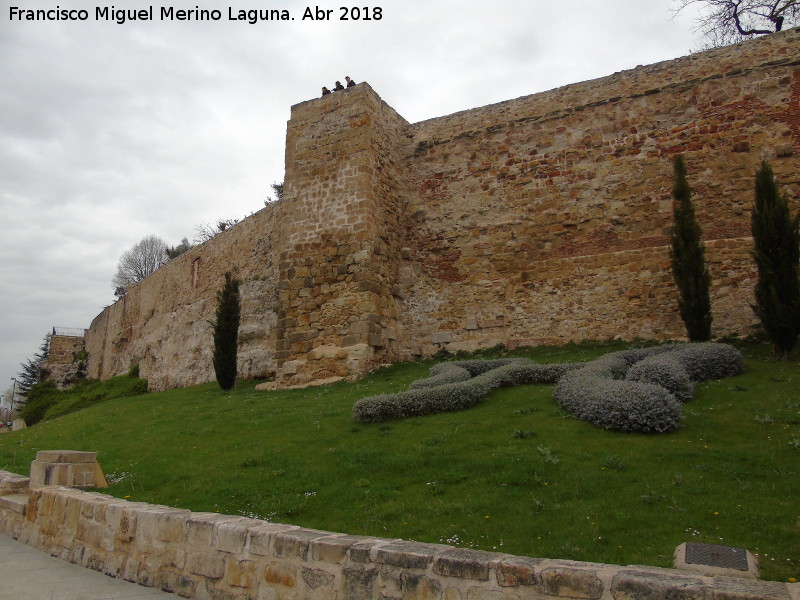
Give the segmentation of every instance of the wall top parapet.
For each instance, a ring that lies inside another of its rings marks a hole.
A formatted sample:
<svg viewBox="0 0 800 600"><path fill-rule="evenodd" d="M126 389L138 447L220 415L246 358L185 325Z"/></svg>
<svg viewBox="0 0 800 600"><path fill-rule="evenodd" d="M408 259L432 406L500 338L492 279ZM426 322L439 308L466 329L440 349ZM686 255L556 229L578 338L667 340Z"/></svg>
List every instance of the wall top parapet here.
<svg viewBox="0 0 800 600"><path fill-rule="evenodd" d="M291 108L291 120L301 120L310 115L315 115L321 110L328 111L353 102L358 98L363 102L367 102L368 97L382 110L389 111L407 125L410 125L406 119L380 97L367 82L360 82L356 86L321 97L312 99L295 104Z"/></svg>
<svg viewBox="0 0 800 600"><path fill-rule="evenodd" d="M800 28L793 28L785 31L727 46L646 65L642 65L608 75L526 95L417 122L411 125L413 129L425 129L437 123L472 120L476 115L511 112L517 105L538 102L559 104L569 110L622 99L641 97L686 83L696 84L705 79L738 76L752 69L798 65L796 46L800 43ZM775 55L782 55L786 58L775 60Z"/></svg>

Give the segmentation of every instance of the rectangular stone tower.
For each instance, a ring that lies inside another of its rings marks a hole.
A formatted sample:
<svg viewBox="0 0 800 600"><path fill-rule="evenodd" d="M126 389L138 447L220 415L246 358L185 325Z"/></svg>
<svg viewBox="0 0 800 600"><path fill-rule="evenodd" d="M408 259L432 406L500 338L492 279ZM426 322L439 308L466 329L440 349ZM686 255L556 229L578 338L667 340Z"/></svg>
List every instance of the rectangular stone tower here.
<svg viewBox="0 0 800 600"><path fill-rule="evenodd" d="M278 240L279 258L279 288L277 338L278 382L298 383L362 372L367 366L391 359L389 344L397 335L398 309L396 301L401 224L407 196L400 179L400 147L409 124L377 96L370 86L364 83L355 87L293 106L287 130L285 192L280 208Z"/></svg>

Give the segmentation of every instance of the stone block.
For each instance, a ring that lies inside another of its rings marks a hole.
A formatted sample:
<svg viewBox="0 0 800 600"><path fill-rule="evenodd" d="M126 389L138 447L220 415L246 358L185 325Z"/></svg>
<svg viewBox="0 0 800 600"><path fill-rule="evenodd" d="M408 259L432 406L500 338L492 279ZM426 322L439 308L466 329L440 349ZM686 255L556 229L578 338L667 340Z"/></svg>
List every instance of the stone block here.
<svg viewBox="0 0 800 600"><path fill-rule="evenodd" d="M298 528L293 530L275 533L273 544L273 552L275 557L294 558L298 558L302 560L306 560L310 541L335 535L329 532L307 529Z"/></svg>
<svg viewBox="0 0 800 600"><path fill-rule="evenodd" d="M201 577L191 575L185 571L167 567L160 570L154 579L154 587L169 592L174 593L183 598L198 598L197 590L202 581Z"/></svg>
<svg viewBox="0 0 800 600"><path fill-rule="evenodd" d="M539 573L545 593L555 596L572 598L584 600L599 600L603 594L604 588L603 583L595 571L565 566L555 566L542 569Z"/></svg>
<svg viewBox="0 0 800 600"><path fill-rule="evenodd" d="M225 582L230 586L243 588L251 590L255 590L257 586L256 562L251 560L238 560L235 556L230 556L225 558L226 564L226 571Z"/></svg>
<svg viewBox="0 0 800 600"><path fill-rule="evenodd" d="M400 589L402 593L402 598L410 600L418 600L439 599L442 595L443 585L439 580L420 574L413 574L409 572L403 571L400 574ZM384 579L387 574L383 574Z"/></svg>
<svg viewBox="0 0 800 600"><path fill-rule="evenodd" d="M335 575L323 569L313 568L303 566L300 570L301 577L307 586L312 590L316 590L323 588L330 587L333 583L335 579Z"/></svg>
<svg viewBox="0 0 800 600"><path fill-rule="evenodd" d="M496 563L496 576L498 584L503 587L522 586L533 586L540 583L540 578L538 575L538 569L543 561L540 559L510 556L504 556Z"/></svg>
<svg viewBox="0 0 800 600"><path fill-rule="evenodd" d="M452 342L452 333L449 331L442 331L431 334L431 343L438 344L444 344Z"/></svg>
<svg viewBox="0 0 800 600"><path fill-rule="evenodd" d="M483 581L489 580L490 567L503 555L483 551L455 548L451 548L436 554L433 563L433 572L440 575Z"/></svg>
<svg viewBox="0 0 800 600"><path fill-rule="evenodd" d="M282 370L283 374L290 375L296 374L301 366L306 363L304 361L287 361L282 365Z"/></svg>
<svg viewBox="0 0 800 600"><path fill-rule="evenodd" d="M247 542L249 529L263 525L264 521L253 519L242 519L237 521L223 522L217 524L214 536L213 547L214 549L233 554L242 554Z"/></svg>
<svg viewBox="0 0 800 600"><path fill-rule="evenodd" d="M374 596L373 592L378 571L375 569L368 569L347 567L343 569L343 597L349 600L372 600Z"/></svg>
<svg viewBox="0 0 800 600"><path fill-rule="evenodd" d="M26 493L29 487L30 478L6 472L1 472L0 481L0 496L15 494Z"/></svg>
<svg viewBox="0 0 800 600"><path fill-rule="evenodd" d="M348 551L348 558L355 563L369 563L373 561L373 557L381 546L391 543L389 540L377 538L368 538L363 541L357 542L352 545Z"/></svg>
<svg viewBox="0 0 800 600"><path fill-rule="evenodd" d="M181 542L185 539L187 524L191 511L165 507L155 507L135 511L136 515L135 525L136 529L136 538L142 543L152 544L155 540L169 542Z"/></svg>
<svg viewBox="0 0 800 600"><path fill-rule="evenodd" d="M611 592L615 600L640 600L644 598L668 598L672 600L707 600L706 587L701 579L673 574L666 570L629 570L625 569L616 574L612 579Z"/></svg>
<svg viewBox="0 0 800 600"><path fill-rule="evenodd" d="M245 517L240 517L220 514L216 513L208 513L196 512L189 515L186 525L186 542L189 548L198 547L207 548L211 548L213 543L215 528L217 524L225 522L240 521Z"/></svg>
<svg viewBox="0 0 800 600"><path fill-rule="evenodd" d="M223 577L225 570L225 562L223 558L217 554L201 552L190 552L187 556L186 565L186 569L191 573L212 579L219 579Z"/></svg>
<svg viewBox="0 0 800 600"><path fill-rule="evenodd" d="M297 580L297 567L283 561L273 561L266 566L264 576L264 580L269 584L283 586L289 588L294 588Z"/></svg>
<svg viewBox="0 0 800 600"><path fill-rule="evenodd" d="M51 451L38 451L36 457L36 461L47 463L94 463L97 457L97 453L93 452L66 450L55 450Z"/></svg>
<svg viewBox="0 0 800 600"><path fill-rule="evenodd" d="M9 511L20 515L21 516L25 515L28 503L28 494L8 494L0 497L0 511Z"/></svg>
<svg viewBox="0 0 800 600"><path fill-rule="evenodd" d="M434 557L437 553L450 547L434 544L427 544L405 541L400 540L383 545L379 547L375 558L375 562L404 568L425 569L432 562Z"/></svg>
<svg viewBox="0 0 800 600"><path fill-rule="evenodd" d="M343 337L341 344L344 348L345 347L356 345L360 345L366 337L364 334L351 334Z"/></svg>
<svg viewBox="0 0 800 600"><path fill-rule="evenodd" d="M103 526L91 520L85 519L80 519L76 528L75 538L90 547L94 548L98 548L102 546L104 530Z"/></svg>
<svg viewBox="0 0 800 600"><path fill-rule="evenodd" d="M713 587L714 600L792 600L786 585L778 582L760 581L737 577L715 577Z"/></svg>
<svg viewBox="0 0 800 600"><path fill-rule="evenodd" d="M124 510L130 507L131 503L123 499L116 499L97 507L95 511L95 518L98 522L103 523L114 529L118 527Z"/></svg>
<svg viewBox="0 0 800 600"><path fill-rule="evenodd" d="M358 290L364 292L362 291L372 292L377 294L381 294L383 287L382 285L376 282L372 281L360 281L358 286Z"/></svg>
<svg viewBox="0 0 800 600"><path fill-rule="evenodd" d="M333 564L338 564L344 562L347 557L348 550L354 545L371 539L363 536L353 536L343 535L341 536L332 536L315 539L309 542L309 556L311 560Z"/></svg>
<svg viewBox="0 0 800 600"><path fill-rule="evenodd" d="M252 553L263 556L272 556L272 551L273 539L277 533L300 529L296 526L273 523L265 523L248 530L248 535L247 550Z"/></svg>
<svg viewBox="0 0 800 600"><path fill-rule="evenodd" d="M105 478L96 460L96 452L89 452L60 450L58 451L38 451L36 460L31 463L30 474L31 485L37 486L44 485L59 485L75 487L108 487Z"/></svg>

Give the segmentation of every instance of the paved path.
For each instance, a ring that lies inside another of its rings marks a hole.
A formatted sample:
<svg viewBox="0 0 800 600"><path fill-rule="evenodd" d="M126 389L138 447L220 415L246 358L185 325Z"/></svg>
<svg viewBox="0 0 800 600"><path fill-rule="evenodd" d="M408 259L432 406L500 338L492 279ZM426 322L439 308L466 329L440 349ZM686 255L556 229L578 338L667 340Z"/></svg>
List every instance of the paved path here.
<svg viewBox="0 0 800 600"><path fill-rule="evenodd" d="M36 550L0 533L0 600L180 600L179 596L151 588L141 586L72 564Z"/></svg>

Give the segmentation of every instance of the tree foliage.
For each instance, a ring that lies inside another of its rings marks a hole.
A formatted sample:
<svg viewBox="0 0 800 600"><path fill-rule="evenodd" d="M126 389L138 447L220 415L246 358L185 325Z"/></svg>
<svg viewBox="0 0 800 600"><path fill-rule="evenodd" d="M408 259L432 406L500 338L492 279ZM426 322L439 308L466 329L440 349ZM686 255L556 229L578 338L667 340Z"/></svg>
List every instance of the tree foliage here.
<svg viewBox="0 0 800 600"><path fill-rule="evenodd" d="M741 41L756 35L762 35L771 33L800 24L800 2L796 0L677 0L677 13L691 5L697 6L699 10L697 29L706 40L708 47L717 47Z"/></svg>
<svg viewBox="0 0 800 600"><path fill-rule="evenodd" d="M781 196L771 166L765 160L756 174L755 201L751 217L752 234L755 246L753 254L757 266L758 276L755 291L756 305L752 308L760 321L777 355L786 360L797 342L800 331L800 210L793 218L790 214L787 195Z"/></svg>
<svg viewBox="0 0 800 600"><path fill-rule="evenodd" d="M44 338L37 352L30 358L20 365L22 370L17 376L15 390L15 404L23 404L24 400L20 401L17 396L26 397L31 387L39 382L40 372L40 365L47 357L49 353L50 343L50 334L48 333Z"/></svg>
<svg viewBox="0 0 800 600"><path fill-rule="evenodd" d="M228 272L225 275L225 283L217 294L217 304L215 320L212 324L214 344L213 362L216 378L220 386L225 391L233 388L237 371L237 360L238 330L240 322L240 304L239 281L233 278L232 273Z"/></svg>
<svg viewBox="0 0 800 600"><path fill-rule="evenodd" d="M172 247L166 248L166 253L169 260L171 260L177 257L186 252L193 247L186 237L184 237L179 245Z"/></svg>
<svg viewBox="0 0 800 600"><path fill-rule="evenodd" d="M682 155L677 155L674 162L673 209L673 225L671 233L671 241L670 254L673 276L679 291L678 305L680 314L685 326L689 340L695 342L709 341L711 334L711 326L712 320L709 290L711 280L701 239L702 231L697 221L688 181L686 164Z"/></svg>
<svg viewBox="0 0 800 600"><path fill-rule="evenodd" d="M142 280L157 270L168 260L166 243L159 237L150 234L121 255L118 265L118 270L112 281L115 288L122 288Z"/></svg>
<svg viewBox="0 0 800 600"><path fill-rule="evenodd" d="M272 190L275 195L275 197L268 196L265 201L265 205L282 200L284 195L284 182L273 182L270 186Z"/></svg>
<svg viewBox="0 0 800 600"><path fill-rule="evenodd" d="M238 223L238 219L219 219L214 227L206 222L196 226L195 229L196 234L194 240L194 244L201 244L206 242Z"/></svg>

